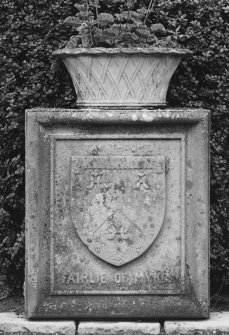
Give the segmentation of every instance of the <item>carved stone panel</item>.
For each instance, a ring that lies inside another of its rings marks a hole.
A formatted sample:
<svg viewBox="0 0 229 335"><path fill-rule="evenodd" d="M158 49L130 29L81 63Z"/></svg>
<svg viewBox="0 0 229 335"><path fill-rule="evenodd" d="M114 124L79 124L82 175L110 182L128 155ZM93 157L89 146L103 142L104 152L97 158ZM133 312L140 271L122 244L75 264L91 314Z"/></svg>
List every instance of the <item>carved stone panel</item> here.
<svg viewBox="0 0 229 335"><path fill-rule="evenodd" d="M141 111L133 113L129 111L99 112L69 111L36 110L28 112L27 130L27 242L26 307L27 315L31 317L118 318L132 319L137 318L207 317L208 311L208 282L207 278L208 260L208 195L208 156L199 158L200 150L208 151L208 114L204 111Z"/></svg>
<svg viewBox="0 0 229 335"><path fill-rule="evenodd" d="M115 266L121 266L135 259L143 254L150 246L158 235L164 219L165 207L165 160L163 156L154 157L150 156L130 157L132 156L103 156L99 157L89 156L84 157L73 157L71 160L71 197L70 212L71 220L80 238L90 251L103 260Z"/></svg>

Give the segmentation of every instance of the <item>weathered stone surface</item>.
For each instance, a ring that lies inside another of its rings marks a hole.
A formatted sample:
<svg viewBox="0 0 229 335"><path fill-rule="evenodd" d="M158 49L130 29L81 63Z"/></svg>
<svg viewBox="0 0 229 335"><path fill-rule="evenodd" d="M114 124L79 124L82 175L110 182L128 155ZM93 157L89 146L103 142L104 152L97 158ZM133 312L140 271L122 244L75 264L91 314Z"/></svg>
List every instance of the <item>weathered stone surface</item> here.
<svg viewBox="0 0 229 335"><path fill-rule="evenodd" d="M78 334L81 335L143 335L160 334L160 323L150 323L128 322L80 322L78 328Z"/></svg>
<svg viewBox="0 0 229 335"><path fill-rule="evenodd" d="M210 313L210 317L208 320L190 321L176 321L174 322L170 321L166 321L164 325L165 333L168 334L209 334L207 333L219 334L219 332L229 332L229 312L223 312L219 313Z"/></svg>
<svg viewBox="0 0 229 335"><path fill-rule="evenodd" d="M11 318L9 319L16 318L17 318L17 314L13 312L1 312L0 315L1 320Z"/></svg>
<svg viewBox="0 0 229 335"><path fill-rule="evenodd" d="M29 318L71 317L78 319L104 318L117 319L184 317L204 318L208 316L208 134L209 115L207 111L186 109L164 110L106 110L88 109L82 110L36 109L27 111L26 134L26 312Z"/></svg>
<svg viewBox="0 0 229 335"><path fill-rule="evenodd" d="M79 156L71 158L71 176L70 215L74 226L80 238L90 251L103 260L112 265L119 266L126 264L142 255L150 246L156 238L162 226L165 213L165 156L159 156L152 157L146 156L123 156L105 156L101 157L89 156ZM114 276L117 283L124 281L124 276L129 277L131 274L122 274ZM75 281L71 273L66 279L66 281ZM106 282L105 273L99 280ZM91 284L96 278L96 274L90 278ZM131 290L130 283L130 279L126 290ZM79 198L83 200L79 207ZM141 226L135 223L141 221ZM58 178L62 178L59 174ZM74 218L78 218L77 222ZM80 281L80 278L75 279Z"/></svg>
<svg viewBox="0 0 229 335"><path fill-rule="evenodd" d="M29 321L23 318L19 318L15 313L0 313L0 333L3 333L4 335L16 333L21 335L25 334L26 335L30 334L39 335L39 334L44 335L44 334L51 335L57 334L62 335L75 335L76 329L75 322L71 321Z"/></svg>

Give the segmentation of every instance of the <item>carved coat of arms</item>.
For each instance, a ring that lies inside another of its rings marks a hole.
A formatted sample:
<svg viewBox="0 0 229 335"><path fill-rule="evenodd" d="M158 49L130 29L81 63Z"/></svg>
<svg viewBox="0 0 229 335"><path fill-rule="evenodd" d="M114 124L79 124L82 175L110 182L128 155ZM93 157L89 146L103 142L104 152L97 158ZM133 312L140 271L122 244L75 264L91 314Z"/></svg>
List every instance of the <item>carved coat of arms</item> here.
<svg viewBox="0 0 229 335"><path fill-rule="evenodd" d="M164 156L80 156L71 158L71 196L70 207L71 219L79 237L92 253L101 259L115 266L120 266L135 259L144 253L150 246L157 236L163 223L165 212L165 160Z"/></svg>

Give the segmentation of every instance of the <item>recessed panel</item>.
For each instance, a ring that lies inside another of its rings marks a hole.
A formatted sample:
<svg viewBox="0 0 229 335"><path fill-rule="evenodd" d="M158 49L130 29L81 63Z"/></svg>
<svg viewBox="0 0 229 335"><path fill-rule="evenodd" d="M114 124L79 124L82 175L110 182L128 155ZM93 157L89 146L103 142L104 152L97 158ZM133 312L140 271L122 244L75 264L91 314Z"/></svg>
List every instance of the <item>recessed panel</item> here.
<svg viewBox="0 0 229 335"><path fill-rule="evenodd" d="M184 141L181 135L174 136L164 138L154 137L143 139L138 138L118 139L99 139L93 138L87 139L61 136L53 138L52 149L51 198L53 206L51 228L52 232L51 243L51 263L50 267L51 277L51 293L55 295L126 294L136 294L141 295L152 294L178 295L183 293L184 273L184 213L182 179L184 175Z"/></svg>

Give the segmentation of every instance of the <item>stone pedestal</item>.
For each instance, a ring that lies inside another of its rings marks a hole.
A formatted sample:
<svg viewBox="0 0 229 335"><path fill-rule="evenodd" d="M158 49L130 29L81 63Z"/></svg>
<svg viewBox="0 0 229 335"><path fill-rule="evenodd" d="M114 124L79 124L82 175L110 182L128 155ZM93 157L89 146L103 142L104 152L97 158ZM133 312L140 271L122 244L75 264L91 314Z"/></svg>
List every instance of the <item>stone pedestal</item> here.
<svg viewBox="0 0 229 335"><path fill-rule="evenodd" d="M129 320L139 319L208 318L208 224L209 202L208 197L209 159L208 155L209 135L209 113L205 110L182 109L166 110L111 110L87 109L70 110L52 109L35 109L26 111L26 313L28 318L53 318Z"/></svg>

